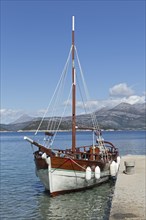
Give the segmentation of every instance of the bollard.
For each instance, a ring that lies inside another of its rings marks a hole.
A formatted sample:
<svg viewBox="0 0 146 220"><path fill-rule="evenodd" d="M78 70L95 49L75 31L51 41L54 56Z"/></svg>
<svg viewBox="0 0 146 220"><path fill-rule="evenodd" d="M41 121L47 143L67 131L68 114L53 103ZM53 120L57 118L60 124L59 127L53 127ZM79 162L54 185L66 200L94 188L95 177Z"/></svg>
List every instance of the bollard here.
<svg viewBox="0 0 146 220"><path fill-rule="evenodd" d="M125 171L123 172L130 175L135 173L134 172L135 162L133 161L126 161L124 162L125 166Z"/></svg>

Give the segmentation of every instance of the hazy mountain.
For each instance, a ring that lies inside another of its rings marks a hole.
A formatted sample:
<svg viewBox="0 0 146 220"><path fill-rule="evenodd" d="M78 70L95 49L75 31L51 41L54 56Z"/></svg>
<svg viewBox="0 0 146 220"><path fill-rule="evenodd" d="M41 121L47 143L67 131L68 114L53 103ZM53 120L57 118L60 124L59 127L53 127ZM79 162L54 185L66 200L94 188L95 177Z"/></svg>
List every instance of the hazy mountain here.
<svg viewBox="0 0 146 220"><path fill-rule="evenodd" d="M144 105L140 105L139 108L134 105L131 105L126 103L122 103L118 105L111 109L106 111L107 112L98 111L96 116L97 116L99 123L105 128L110 127L108 128L117 129L145 129L146 127L146 123L145 110Z"/></svg>
<svg viewBox="0 0 146 220"><path fill-rule="evenodd" d="M146 103L142 103L144 104L136 104L134 105L135 109L136 109L140 112L146 114Z"/></svg>
<svg viewBox="0 0 146 220"><path fill-rule="evenodd" d="M139 107L138 109L134 107L136 106L127 103L120 103L120 104L111 109L110 111L112 111L117 112L115 111L120 112L135 114L139 114Z"/></svg>
<svg viewBox="0 0 146 220"><path fill-rule="evenodd" d="M118 105L111 109L107 108L103 108L99 110L94 112L94 113L99 124L101 129L122 129L120 130L127 129L146 129L146 119L145 108L145 104L135 105L131 105L126 103L122 103ZM1 125L1 131L6 130L16 131L21 130L36 130L40 124L41 118L33 118L26 115L24 116L26 117L23 116L13 123L12 123L8 125ZM78 126L87 127L91 127L92 123L91 116L88 114L84 114L82 115L78 115L76 118L77 124ZM66 129L71 129L71 117L64 117L60 125L59 129L65 130ZM48 119L51 119L46 117L44 121L41 125L40 130L46 130L46 129L48 125ZM54 122L55 120L55 126L52 128L55 129L59 126L60 117L56 117L53 121Z"/></svg>
<svg viewBox="0 0 146 220"><path fill-rule="evenodd" d="M10 124L13 124L22 123L30 121L34 119L34 117L32 117L26 114L25 114L20 117L15 121Z"/></svg>
<svg viewBox="0 0 146 220"><path fill-rule="evenodd" d="M0 124L0 131L11 131L9 128L9 126L4 124Z"/></svg>

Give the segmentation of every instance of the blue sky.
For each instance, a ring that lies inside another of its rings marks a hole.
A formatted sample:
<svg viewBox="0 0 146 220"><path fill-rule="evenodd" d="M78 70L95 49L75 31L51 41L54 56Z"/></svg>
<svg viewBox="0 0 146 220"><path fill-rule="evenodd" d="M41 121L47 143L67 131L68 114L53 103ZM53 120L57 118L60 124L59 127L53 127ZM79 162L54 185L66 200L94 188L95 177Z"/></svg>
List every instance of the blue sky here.
<svg viewBox="0 0 146 220"><path fill-rule="evenodd" d="M143 103L145 99L145 1L141 0L129 1L120 0L114 1L107 0L97 1L48 1L12 1L2 0L1 3L1 123L7 123L12 122L20 116L25 113L32 116L41 116L41 114L48 105L67 58L71 44L71 16L75 15L75 44L77 48L81 64L91 98L90 106L93 104L94 110L106 106L118 104L123 101L131 104L138 103Z"/></svg>

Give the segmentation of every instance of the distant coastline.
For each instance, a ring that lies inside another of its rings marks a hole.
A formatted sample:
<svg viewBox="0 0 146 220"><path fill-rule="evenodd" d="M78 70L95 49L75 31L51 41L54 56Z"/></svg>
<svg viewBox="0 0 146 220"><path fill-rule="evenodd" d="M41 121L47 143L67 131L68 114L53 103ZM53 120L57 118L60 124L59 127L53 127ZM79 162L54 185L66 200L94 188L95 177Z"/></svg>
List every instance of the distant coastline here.
<svg viewBox="0 0 146 220"><path fill-rule="evenodd" d="M107 132L115 132L120 131L118 132L123 131L121 132L126 131L128 132L133 131L146 131L146 129L126 129L120 130L108 129L106 130L102 130L104 133L104 131ZM27 132L34 133L37 131L35 130L20 130L16 131L0 131L0 133L23 133ZM91 132L91 130L78 130L75 132ZM56 131L61 133L62 132L71 132L71 130L60 130ZM46 130L39 130L38 133L42 133L46 132ZM50 132L56 132L54 131L50 130L52 131Z"/></svg>
<svg viewBox="0 0 146 220"><path fill-rule="evenodd" d="M138 105L139 104L130 105L132 104L122 103L118 105L111 109L104 108L94 112L94 118L95 116L99 126L102 130L107 130L111 131L118 130L146 130L146 124L145 103ZM42 123L41 117L35 118L29 117L31 116L24 115L12 123L8 124L1 124L0 127L0 131L15 131L13 132L22 131L35 131L39 128L40 131L45 131L48 126L48 121L50 121L50 124L54 122L55 122L55 127L53 127L53 130L58 129L58 126L60 131L70 131L72 127L72 118L71 116L67 116L62 118L58 116L58 117L53 118L49 117L44 118L44 120ZM76 123L78 127L86 128L90 128L92 126L92 122L91 115L89 114L83 114L81 115L77 115L76 118ZM51 128L47 130L52 130ZM61 124L60 122L61 119ZM87 130L89 129L84 129Z"/></svg>

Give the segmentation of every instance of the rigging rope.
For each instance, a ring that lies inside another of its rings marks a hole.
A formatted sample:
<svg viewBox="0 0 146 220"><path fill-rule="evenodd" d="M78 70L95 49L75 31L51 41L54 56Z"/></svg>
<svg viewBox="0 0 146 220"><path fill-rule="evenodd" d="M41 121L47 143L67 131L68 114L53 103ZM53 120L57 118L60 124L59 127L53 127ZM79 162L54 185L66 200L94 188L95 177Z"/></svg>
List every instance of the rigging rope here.
<svg viewBox="0 0 146 220"><path fill-rule="evenodd" d="M59 88L56 94L56 97L54 102L54 106L52 111L53 115L53 118L50 118L48 125L47 130L49 129L50 130L55 130L56 125L57 121L56 119L55 121L55 115L57 108L58 104L59 106L59 101L61 104L61 100L60 97L62 97L63 92L65 84L67 74L66 74L68 69L71 52L71 48L70 51L68 58L67 57L67 61L65 67L63 71L64 75L63 73L62 81L60 83Z"/></svg>
<svg viewBox="0 0 146 220"><path fill-rule="evenodd" d="M72 90L72 84L71 86L68 98L66 104L64 108L64 110L61 117L60 121L56 130L52 140L51 145L52 145L57 134L61 123L62 121L62 119L66 110L71 94Z"/></svg>
<svg viewBox="0 0 146 220"><path fill-rule="evenodd" d="M67 74L68 65L67 65L65 70L64 72L64 76L61 82L60 81L60 86L57 92L55 102L54 100L54 105L52 111L53 115L54 115L52 119L51 117L48 124L47 131L48 129L51 130L55 130L55 128L57 121L55 119L55 115L57 108L57 107L61 101L60 97L62 97L63 92L66 79L66 74L67 76L66 72Z"/></svg>
<svg viewBox="0 0 146 220"><path fill-rule="evenodd" d="M50 145L52 145L59 129L59 127L62 121L62 119L66 110L67 105L69 101L69 99L71 95L71 89L69 93L68 99L64 108L62 116L60 117L60 121L58 122L55 119L56 116L55 116L57 108L57 106L59 103L60 102L61 104L60 94L62 94L64 89L66 79L69 66L69 63L71 55L72 50L72 46L71 46L66 62L62 72L61 76L57 85L54 92L49 104L43 116L37 129L35 133L36 136L45 118L47 113L49 110L52 103L53 103L53 110L51 111L51 115L49 118L48 127L47 125L47 130L56 130L54 135L52 138ZM91 116L92 123L94 128L99 129L99 126L96 117L95 112L92 112L91 106L90 105L86 107L86 104L83 98L81 90L79 84L78 85L85 111L86 114L87 112L87 108ZM79 70L81 77L85 95L86 97L86 102L90 101L89 100L89 94L88 90L84 77L78 54L76 46L75 47L75 51L77 59ZM58 123L58 127L57 124L57 122ZM72 90L72 87L71 88ZM57 129L56 127L57 126Z"/></svg>
<svg viewBox="0 0 146 220"><path fill-rule="evenodd" d="M47 113L54 98L58 88L61 82L64 75L64 69L66 69L66 67L69 61L72 49L72 46L71 46L67 60L64 68L58 83L56 87L53 95L45 112L37 129L35 133L36 136L44 120L44 118L45 118Z"/></svg>
<svg viewBox="0 0 146 220"><path fill-rule="evenodd" d="M77 50L76 46L75 49L76 54L79 67L82 80L83 84L86 97L86 99L87 101L91 99L88 98L90 98L87 86L85 80L81 66ZM89 114L91 115L92 123L95 128L99 128L98 122L97 121L96 116L94 112L93 113L90 106L90 104L88 108L91 113Z"/></svg>

